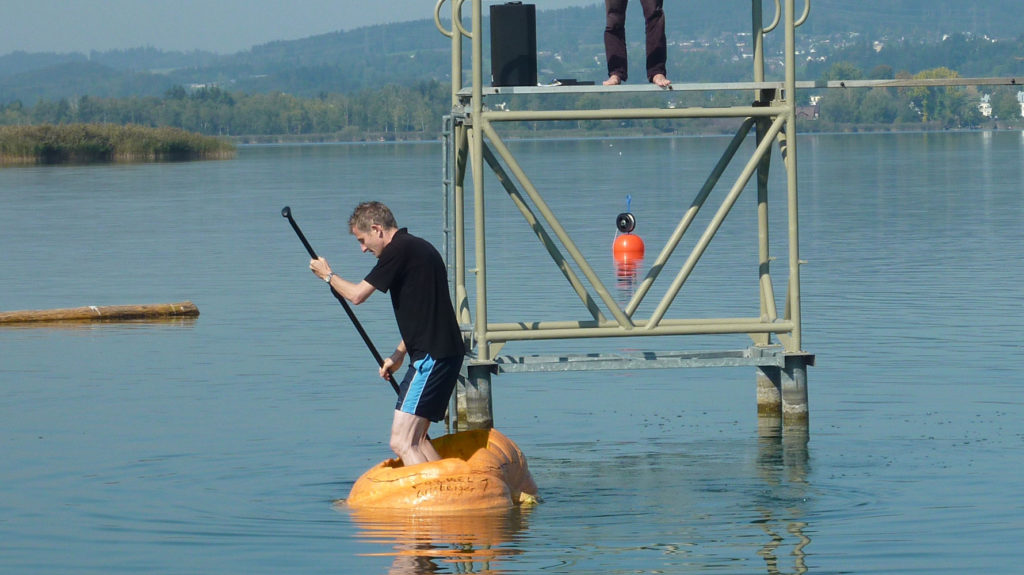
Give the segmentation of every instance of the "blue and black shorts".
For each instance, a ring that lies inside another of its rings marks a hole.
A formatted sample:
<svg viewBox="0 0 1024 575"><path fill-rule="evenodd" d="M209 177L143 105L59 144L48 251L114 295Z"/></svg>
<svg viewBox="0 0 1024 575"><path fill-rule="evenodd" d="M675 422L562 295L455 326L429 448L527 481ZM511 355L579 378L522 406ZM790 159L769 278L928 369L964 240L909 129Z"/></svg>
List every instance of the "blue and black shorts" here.
<svg viewBox="0 0 1024 575"><path fill-rule="evenodd" d="M400 385L398 400L396 404L396 410L416 415L435 422L443 419L463 362L464 356L460 355L441 359L434 359L429 354L419 360L413 361Z"/></svg>

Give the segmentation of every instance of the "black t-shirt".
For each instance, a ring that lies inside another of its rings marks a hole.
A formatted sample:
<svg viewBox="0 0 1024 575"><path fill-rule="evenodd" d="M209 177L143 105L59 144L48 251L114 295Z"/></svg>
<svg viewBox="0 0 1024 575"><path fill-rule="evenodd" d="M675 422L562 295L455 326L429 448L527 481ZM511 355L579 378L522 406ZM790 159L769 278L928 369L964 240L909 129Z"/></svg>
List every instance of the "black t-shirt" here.
<svg viewBox="0 0 1024 575"><path fill-rule="evenodd" d="M406 228L400 228L382 252L375 266L364 279L381 292L390 293L400 333L405 343L411 361L417 360L428 354L437 359L461 355L465 353L461 332L450 298L446 267L438 251L426 240L409 234Z"/></svg>

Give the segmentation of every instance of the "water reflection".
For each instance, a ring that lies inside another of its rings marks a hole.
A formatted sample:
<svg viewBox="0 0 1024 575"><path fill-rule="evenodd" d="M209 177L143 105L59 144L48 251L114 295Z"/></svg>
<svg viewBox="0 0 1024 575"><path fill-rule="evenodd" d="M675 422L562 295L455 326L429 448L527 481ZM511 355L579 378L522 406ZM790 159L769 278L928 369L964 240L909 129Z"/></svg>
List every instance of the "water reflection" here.
<svg viewBox="0 0 1024 575"><path fill-rule="evenodd" d="M808 451L809 431L806 425L782 425L780 417L758 417L758 453L757 468L761 479L769 488L770 500L757 508L760 517L753 522L770 538L758 552L764 561L767 571L770 575L785 573L807 573L804 550L812 541L805 531L809 524L802 520L808 489L807 479L809 455ZM785 570L789 565L780 565L779 551L787 542L783 533L788 533L797 540L788 554L794 563L791 571Z"/></svg>
<svg viewBox="0 0 1024 575"><path fill-rule="evenodd" d="M616 276L616 284L619 292L620 302L625 303L633 296L643 264L643 257L635 257L628 254L614 257L615 270Z"/></svg>
<svg viewBox="0 0 1024 575"><path fill-rule="evenodd" d="M531 508L521 508L456 512L450 513L436 512L426 513L413 510L353 510L340 503L335 506L341 511L349 513L358 530L356 537L370 543L390 545L392 550L364 555L395 557L388 574L407 575L444 572L500 574L499 564L504 558L520 554L520 550L512 545L520 533L526 529Z"/></svg>
<svg viewBox="0 0 1024 575"><path fill-rule="evenodd" d="M773 519L769 511L763 521L757 522L771 539L758 553L764 559L768 573L773 575L790 572L780 567L776 550L783 545L785 538L773 529ZM793 558L794 563L792 573L802 574L807 572L804 549L812 541L803 533L808 523L800 521L789 521L787 525L787 531L799 540L790 554Z"/></svg>

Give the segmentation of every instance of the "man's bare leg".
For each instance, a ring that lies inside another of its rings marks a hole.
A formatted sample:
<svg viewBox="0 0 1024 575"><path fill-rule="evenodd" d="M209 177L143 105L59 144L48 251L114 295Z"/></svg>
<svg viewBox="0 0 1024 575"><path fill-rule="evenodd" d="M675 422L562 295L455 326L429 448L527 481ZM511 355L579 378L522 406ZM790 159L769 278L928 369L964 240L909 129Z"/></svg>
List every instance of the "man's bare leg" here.
<svg viewBox="0 0 1024 575"><path fill-rule="evenodd" d="M650 81L660 87L667 87L671 85L671 81L663 74L657 74L652 77Z"/></svg>
<svg viewBox="0 0 1024 575"><path fill-rule="evenodd" d="M390 447L406 466L414 465L420 463L441 460L440 456L426 437L430 422L425 418L396 410L394 416L391 434Z"/></svg>

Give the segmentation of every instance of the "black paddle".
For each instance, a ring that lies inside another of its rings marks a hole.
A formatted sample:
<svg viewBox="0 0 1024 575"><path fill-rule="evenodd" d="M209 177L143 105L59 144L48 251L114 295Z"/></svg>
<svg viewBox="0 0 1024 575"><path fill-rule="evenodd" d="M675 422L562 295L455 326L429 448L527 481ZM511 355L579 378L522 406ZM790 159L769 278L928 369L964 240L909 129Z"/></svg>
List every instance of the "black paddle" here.
<svg viewBox="0 0 1024 575"><path fill-rule="evenodd" d="M383 359L359 321L350 307L346 299L331 286L331 291L334 296L341 304L350 319L377 362L378 366L383 366ZM282 216L288 219L289 223L303 244L311 258L317 259L318 257L314 250L292 217L290 207L287 206L282 209ZM396 393L400 393L399 386L390 372L387 379Z"/></svg>

